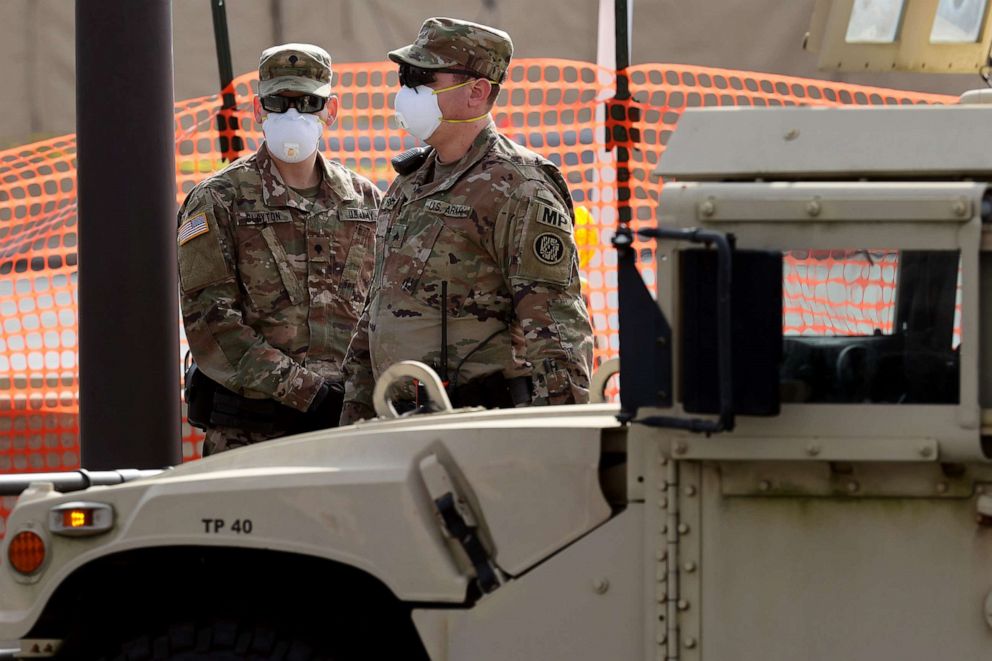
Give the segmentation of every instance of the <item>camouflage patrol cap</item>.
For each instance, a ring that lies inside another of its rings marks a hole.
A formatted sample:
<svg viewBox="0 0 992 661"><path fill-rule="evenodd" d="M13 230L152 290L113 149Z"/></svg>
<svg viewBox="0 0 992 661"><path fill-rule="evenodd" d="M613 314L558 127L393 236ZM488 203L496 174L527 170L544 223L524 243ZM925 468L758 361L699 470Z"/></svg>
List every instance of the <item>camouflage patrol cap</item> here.
<svg viewBox="0 0 992 661"><path fill-rule="evenodd" d="M458 19L436 17L425 20L415 43L393 51L387 54L392 61L429 69L457 68L470 70L483 76L495 83L502 82L512 55L513 47L510 37L506 32L490 27Z"/></svg>
<svg viewBox="0 0 992 661"><path fill-rule="evenodd" d="M259 96L266 96L286 91L292 91L308 94L312 94L327 98L331 92L331 57L324 49L310 44L290 43L269 48L262 52L259 63Z"/></svg>

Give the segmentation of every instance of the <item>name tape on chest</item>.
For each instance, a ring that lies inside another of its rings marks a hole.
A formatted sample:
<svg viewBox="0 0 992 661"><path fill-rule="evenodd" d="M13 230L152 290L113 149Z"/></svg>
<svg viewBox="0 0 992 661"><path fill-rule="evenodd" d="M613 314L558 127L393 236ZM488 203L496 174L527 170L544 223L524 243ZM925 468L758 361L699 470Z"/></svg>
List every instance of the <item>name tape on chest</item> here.
<svg viewBox="0 0 992 661"><path fill-rule="evenodd" d="M536 237L533 246L533 250L534 254L540 262L549 265L554 265L559 263L565 255L565 245L563 240L560 236L549 233L542 233Z"/></svg>
<svg viewBox="0 0 992 661"><path fill-rule="evenodd" d="M339 211L339 215L342 221L369 222L374 221L373 211L370 209L358 207L354 207L350 208L344 208Z"/></svg>
<svg viewBox="0 0 992 661"><path fill-rule="evenodd" d="M178 230L177 238L179 247L196 237L209 232L210 228L205 213L199 213L186 221Z"/></svg>
<svg viewBox="0 0 992 661"><path fill-rule="evenodd" d="M572 224L570 216L551 206L535 201L537 207L536 220L538 223L568 232L571 232Z"/></svg>
<svg viewBox="0 0 992 661"><path fill-rule="evenodd" d="M246 226L290 222L292 221L292 216L288 211L265 210L263 211L238 211L236 215L236 220L237 224Z"/></svg>
<svg viewBox="0 0 992 661"><path fill-rule="evenodd" d="M426 211L435 214L453 218L466 218L471 215L473 208L467 205L459 205L446 202L442 200L432 199L426 202L424 207Z"/></svg>

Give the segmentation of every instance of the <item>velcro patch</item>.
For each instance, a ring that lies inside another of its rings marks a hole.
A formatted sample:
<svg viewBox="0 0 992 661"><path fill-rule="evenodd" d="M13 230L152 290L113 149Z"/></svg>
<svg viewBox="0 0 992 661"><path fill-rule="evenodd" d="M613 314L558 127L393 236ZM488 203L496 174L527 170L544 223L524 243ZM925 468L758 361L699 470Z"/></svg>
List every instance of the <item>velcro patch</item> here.
<svg viewBox="0 0 992 661"><path fill-rule="evenodd" d="M186 221L183 225L179 227L177 237L178 245L181 246L198 236L208 233L210 230L205 213L199 213Z"/></svg>
<svg viewBox="0 0 992 661"><path fill-rule="evenodd" d="M537 222L567 232L571 232L572 228L571 218L566 214L555 208L535 200L537 209L535 217Z"/></svg>
<svg viewBox="0 0 992 661"><path fill-rule="evenodd" d="M445 212L444 216L455 218L466 218L470 216L472 211L472 207L467 205L459 205L451 204Z"/></svg>
<svg viewBox="0 0 992 661"><path fill-rule="evenodd" d="M380 209L384 211L391 210L398 202L398 197L386 197L382 202Z"/></svg>
<svg viewBox="0 0 992 661"><path fill-rule="evenodd" d="M559 263L565 254L565 244L561 237L557 235L549 233L542 233L535 238L533 246L533 251L538 260L547 265L554 265Z"/></svg>
<svg viewBox="0 0 992 661"><path fill-rule="evenodd" d="M264 225L274 223L292 222L292 216L290 212L286 211L266 210L268 211L238 211L236 214L236 223L241 226Z"/></svg>
<svg viewBox="0 0 992 661"><path fill-rule="evenodd" d="M354 207L350 208L344 208L339 211L339 213L341 220L346 221L373 222L374 218L370 209L358 207Z"/></svg>
<svg viewBox="0 0 992 661"><path fill-rule="evenodd" d="M473 209L470 205L462 205L452 204L441 200L431 199L426 202L424 207L427 212L453 218L465 218L470 217Z"/></svg>

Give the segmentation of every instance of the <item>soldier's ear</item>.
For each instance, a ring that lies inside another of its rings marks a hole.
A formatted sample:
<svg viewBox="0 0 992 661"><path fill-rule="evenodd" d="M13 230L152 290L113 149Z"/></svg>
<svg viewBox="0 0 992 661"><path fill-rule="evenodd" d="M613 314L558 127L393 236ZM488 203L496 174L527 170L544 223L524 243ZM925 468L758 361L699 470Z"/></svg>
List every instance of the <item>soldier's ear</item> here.
<svg viewBox="0 0 992 661"><path fill-rule="evenodd" d="M325 117L325 123L327 127L331 127L335 123L339 109L339 101L337 95L331 95L327 100L325 107L326 116Z"/></svg>
<svg viewBox="0 0 992 661"><path fill-rule="evenodd" d="M260 99L257 95L253 97L253 110L255 122L260 125L264 118L265 112L261 105Z"/></svg>
<svg viewBox="0 0 992 661"><path fill-rule="evenodd" d="M487 105L489 96L492 90L492 83L488 80L484 78L478 78L471 87L471 91L469 99L470 106L474 107Z"/></svg>

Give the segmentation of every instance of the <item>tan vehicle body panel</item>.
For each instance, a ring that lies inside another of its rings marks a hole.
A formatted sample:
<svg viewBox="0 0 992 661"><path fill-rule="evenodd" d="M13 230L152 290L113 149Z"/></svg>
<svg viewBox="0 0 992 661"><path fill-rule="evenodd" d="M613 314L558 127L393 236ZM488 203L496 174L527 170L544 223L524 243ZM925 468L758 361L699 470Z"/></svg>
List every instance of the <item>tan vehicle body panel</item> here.
<svg viewBox="0 0 992 661"><path fill-rule="evenodd" d="M137 548L186 545L231 546L278 550L325 558L356 567L378 578L401 600L458 603L465 599L467 577L446 545L417 468L419 459L433 452L471 488L468 496L493 542L499 567L512 577L605 521L610 514L597 480L601 427L617 427L613 405L587 406L581 412L558 406L558 415L527 416L513 412L467 412L365 424L350 428L302 435L233 451L174 468L159 477L67 494L26 491L9 519L7 545L16 532L31 527L49 543L48 563L34 579L20 579L6 567L0 574L0 640L14 640L26 634L53 592L74 570L100 557ZM81 500L111 504L117 516L115 529L96 537L65 538L47 533L47 514L54 505ZM252 533L208 532L202 519L252 520ZM552 517L534 505L549 497L556 503Z"/></svg>

